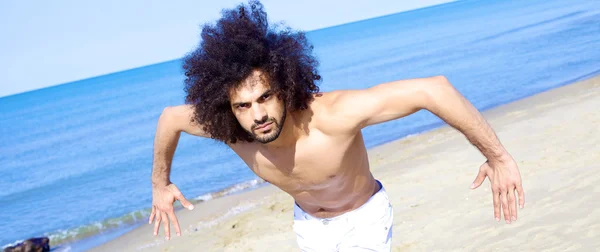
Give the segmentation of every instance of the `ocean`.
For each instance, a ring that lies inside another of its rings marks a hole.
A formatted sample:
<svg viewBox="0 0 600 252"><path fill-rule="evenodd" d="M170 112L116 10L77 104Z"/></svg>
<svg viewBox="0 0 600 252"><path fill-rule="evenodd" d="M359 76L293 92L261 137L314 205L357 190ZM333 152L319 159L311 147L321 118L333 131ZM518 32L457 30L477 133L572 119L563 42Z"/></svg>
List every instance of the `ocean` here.
<svg viewBox="0 0 600 252"><path fill-rule="evenodd" d="M7 245L30 237L46 235L63 250L80 251L98 245L146 221L151 205L151 177L153 144L157 120L164 107L182 104L184 99L181 59L166 62L0 98L0 221L0 245ZM308 36L321 63L319 67L323 80L320 86L322 91L364 88L392 80L443 75L481 111L595 75L600 74L600 2L585 0L538 0L520 1L474 0L454 2L308 32ZM172 180L188 198L208 200L216 194L232 193L261 185L260 181L230 149L215 141L182 134L172 165ZM408 117L367 128L363 131L368 148L441 126L443 122L427 111L422 111Z"/></svg>

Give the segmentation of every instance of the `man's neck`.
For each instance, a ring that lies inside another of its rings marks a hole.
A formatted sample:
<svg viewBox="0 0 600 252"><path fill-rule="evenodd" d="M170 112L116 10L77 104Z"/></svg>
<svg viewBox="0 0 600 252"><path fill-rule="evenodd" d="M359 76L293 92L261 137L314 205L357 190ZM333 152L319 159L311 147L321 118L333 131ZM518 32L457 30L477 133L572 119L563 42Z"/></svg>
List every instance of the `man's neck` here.
<svg viewBox="0 0 600 252"><path fill-rule="evenodd" d="M277 149L293 147L296 143L302 133L296 122L297 119L294 113L288 113L285 120L279 136L276 140L266 144L262 144L262 147L268 150L273 150Z"/></svg>

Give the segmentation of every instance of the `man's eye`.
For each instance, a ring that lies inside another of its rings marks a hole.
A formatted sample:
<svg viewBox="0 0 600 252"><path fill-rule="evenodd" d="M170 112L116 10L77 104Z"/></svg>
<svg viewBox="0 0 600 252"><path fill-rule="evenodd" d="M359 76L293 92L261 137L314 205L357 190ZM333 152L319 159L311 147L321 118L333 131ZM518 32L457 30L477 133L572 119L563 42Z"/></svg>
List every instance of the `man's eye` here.
<svg viewBox="0 0 600 252"><path fill-rule="evenodd" d="M266 99L270 97L270 94L266 94L262 96L262 99Z"/></svg>

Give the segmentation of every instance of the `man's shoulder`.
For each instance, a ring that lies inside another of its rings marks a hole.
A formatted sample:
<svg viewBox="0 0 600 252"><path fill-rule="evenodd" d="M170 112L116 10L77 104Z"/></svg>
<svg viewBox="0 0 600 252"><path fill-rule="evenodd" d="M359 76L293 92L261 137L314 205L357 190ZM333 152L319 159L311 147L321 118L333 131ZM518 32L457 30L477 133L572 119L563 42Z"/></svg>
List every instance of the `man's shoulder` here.
<svg viewBox="0 0 600 252"><path fill-rule="evenodd" d="M309 107L315 115L328 117L345 116L345 112L349 112L350 108L348 107L349 103L353 104L357 102L356 99L360 93L365 90L333 90L335 91L323 92L313 95L314 99L310 104Z"/></svg>
<svg viewBox="0 0 600 252"><path fill-rule="evenodd" d="M332 107L338 99L342 98L344 95L348 93L348 90L333 90L335 91L322 92L318 92L320 93L313 94L313 100L309 105L311 109L318 110L327 110L327 109Z"/></svg>
<svg viewBox="0 0 600 252"><path fill-rule="evenodd" d="M331 116L332 111L332 107L335 103L336 99L340 96L340 91L330 91L328 92L320 92L313 95L313 100L309 104L308 112L310 110L311 117L314 119L318 118Z"/></svg>
<svg viewBox="0 0 600 252"><path fill-rule="evenodd" d="M309 121L311 126L324 133L330 134L335 133L343 133L344 118L343 111L337 103L341 99L349 92L345 90L334 90L336 91L322 92L313 95L314 99L309 105L309 108L306 110L304 118Z"/></svg>

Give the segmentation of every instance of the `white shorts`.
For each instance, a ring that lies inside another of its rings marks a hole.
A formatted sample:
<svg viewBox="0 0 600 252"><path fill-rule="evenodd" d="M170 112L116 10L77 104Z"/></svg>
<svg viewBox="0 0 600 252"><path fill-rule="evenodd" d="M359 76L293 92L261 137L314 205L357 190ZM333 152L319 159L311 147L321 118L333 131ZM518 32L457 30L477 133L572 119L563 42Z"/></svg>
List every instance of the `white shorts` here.
<svg viewBox="0 0 600 252"><path fill-rule="evenodd" d="M382 188L370 198L365 204L354 210L332 218L316 218L303 211L297 204L294 204L294 221L293 228L297 236L297 241L299 246L302 251L391 251L391 244L393 221L393 208L389 200L387 193L379 181L377 181Z"/></svg>

